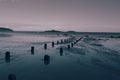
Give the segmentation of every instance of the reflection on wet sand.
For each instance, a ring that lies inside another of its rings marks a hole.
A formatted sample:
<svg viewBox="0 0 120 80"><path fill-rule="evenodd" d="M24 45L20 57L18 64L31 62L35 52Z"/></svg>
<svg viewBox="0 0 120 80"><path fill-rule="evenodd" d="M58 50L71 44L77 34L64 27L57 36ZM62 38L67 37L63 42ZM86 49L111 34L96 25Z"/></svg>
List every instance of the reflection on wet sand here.
<svg viewBox="0 0 120 80"><path fill-rule="evenodd" d="M9 74L8 76L8 80L16 80L16 76L13 74Z"/></svg>
<svg viewBox="0 0 120 80"><path fill-rule="evenodd" d="M6 58L5 57L5 62L8 63L10 62L10 57Z"/></svg>
<svg viewBox="0 0 120 80"><path fill-rule="evenodd" d="M63 56L63 53L60 53L60 56Z"/></svg>
<svg viewBox="0 0 120 80"><path fill-rule="evenodd" d="M60 55L63 55L63 48L60 48Z"/></svg>

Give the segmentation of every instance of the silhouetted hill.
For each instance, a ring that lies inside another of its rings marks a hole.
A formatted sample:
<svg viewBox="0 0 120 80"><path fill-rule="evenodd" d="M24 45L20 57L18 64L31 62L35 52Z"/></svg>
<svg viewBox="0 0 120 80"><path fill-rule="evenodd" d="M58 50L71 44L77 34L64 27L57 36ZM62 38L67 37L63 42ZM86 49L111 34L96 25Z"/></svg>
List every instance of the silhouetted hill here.
<svg viewBox="0 0 120 80"><path fill-rule="evenodd" d="M67 33L78 33L75 31L67 31Z"/></svg>
<svg viewBox="0 0 120 80"><path fill-rule="evenodd" d="M45 32L56 33L62 33L62 31L53 30L49 30L47 31L43 31Z"/></svg>
<svg viewBox="0 0 120 80"><path fill-rule="evenodd" d="M0 27L0 32L13 32L13 30L12 29Z"/></svg>

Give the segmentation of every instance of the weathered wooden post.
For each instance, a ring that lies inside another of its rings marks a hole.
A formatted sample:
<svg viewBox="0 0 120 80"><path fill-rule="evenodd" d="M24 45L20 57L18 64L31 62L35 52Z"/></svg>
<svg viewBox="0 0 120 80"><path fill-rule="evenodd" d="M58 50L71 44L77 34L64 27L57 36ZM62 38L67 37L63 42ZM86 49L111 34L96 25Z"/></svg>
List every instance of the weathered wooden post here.
<svg viewBox="0 0 120 80"><path fill-rule="evenodd" d="M61 43L63 43L63 40L61 40Z"/></svg>
<svg viewBox="0 0 120 80"><path fill-rule="evenodd" d="M54 42L52 42L52 47L54 47Z"/></svg>
<svg viewBox="0 0 120 80"><path fill-rule="evenodd" d="M10 62L10 52L7 51L5 54L5 60L6 62Z"/></svg>
<svg viewBox="0 0 120 80"><path fill-rule="evenodd" d="M59 41L57 41L57 44L59 44Z"/></svg>
<svg viewBox="0 0 120 80"><path fill-rule="evenodd" d="M78 43L78 40L76 40L76 43Z"/></svg>
<svg viewBox="0 0 120 80"><path fill-rule="evenodd" d="M47 65L50 63L50 56L49 55L45 55L44 58L44 64Z"/></svg>
<svg viewBox="0 0 120 80"><path fill-rule="evenodd" d="M44 44L44 48L46 51L47 47L47 44Z"/></svg>
<svg viewBox="0 0 120 80"><path fill-rule="evenodd" d="M31 49L31 54L34 54L34 46L32 46Z"/></svg>
<svg viewBox="0 0 120 80"><path fill-rule="evenodd" d="M70 45L68 45L68 49L70 49Z"/></svg>
<svg viewBox="0 0 120 80"><path fill-rule="evenodd" d="M8 80L16 80L16 76L13 74L9 74L8 76Z"/></svg>
<svg viewBox="0 0 120 80"><path fill-rule="evenodd" d="M5 54L5 58L9 58L10 56L10 52L7 51Z"/></svg>
<svg viewBox="0 0 120 80"><path fill-rule="evenodd" d="M73 45L75 44L71 43L71 47L75 46Z"/></svg>

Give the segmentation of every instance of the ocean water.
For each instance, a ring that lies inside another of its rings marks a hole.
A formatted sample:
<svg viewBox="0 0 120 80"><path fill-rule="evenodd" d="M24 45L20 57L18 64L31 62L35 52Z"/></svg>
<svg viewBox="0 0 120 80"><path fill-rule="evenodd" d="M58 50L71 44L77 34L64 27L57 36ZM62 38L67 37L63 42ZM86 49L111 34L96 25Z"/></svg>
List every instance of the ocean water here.
<svg viewBox="0 0 120 80"><path fill-rule="evenodd" d="M116 80L120 80L120 38L111 38L111 35L117 37L115 36L119 36L119 34L112 34L100 33L96 34L96 33L89 34L87 33L67 36L55 34L50 34L20 33L0 33L0 80L15 80L15 79L10 79L10 78L12 74L12 78L16 77L16 80ZM74 36L75 38L70 42L66 42L58 44L56 44L57 41L61 41L61 39L67 39ZM71 48L69 49L66 47L77 39L82 38L80 37L84 37L76 44ZM10 53L10 58L6 59L5 54L8 50ZM35 47L34 53L31 53L31 46ZM51 43L53 40L55 43L55 47L51 47ZM49 56L49 59L44 59L45 54ZM60 48L62 47L63 49L63 54L60 53ZM47 44L48 46L46 50L44 48L44 44Z"/></svg>

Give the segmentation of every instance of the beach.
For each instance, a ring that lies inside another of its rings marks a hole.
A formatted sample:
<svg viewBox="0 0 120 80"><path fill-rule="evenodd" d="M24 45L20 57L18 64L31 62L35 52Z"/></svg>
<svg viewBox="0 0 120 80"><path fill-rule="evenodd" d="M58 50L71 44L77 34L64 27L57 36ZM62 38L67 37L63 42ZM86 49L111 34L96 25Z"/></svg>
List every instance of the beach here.
<svg viewBox="0 0 120 80"><path fill-rule="evenodd" d="M70 34L66 35L53 33L54 34L34 33L22 33L18 32L20 33L0 33L0 80L8 80L11 75L16 77L16 80L120 80L120 39L119 37L120 33L111 34L105 33L88 33ZM5 55L6 52L10 52L10 57L6 58ZM32 45L34 48L33 53L31 53L31 49ZM45 50L45 44L47 44L47 48ZM60 51L60 48L62 48L63 52ZM54 46L52 46L52 42L54 42ZM73 42L73 46L71 46L72 44ZM45 59L45 55L47 55L46 57ZM59 43L56 42L59 41ZM67 46L70 45L70 47Z"/></svg>

